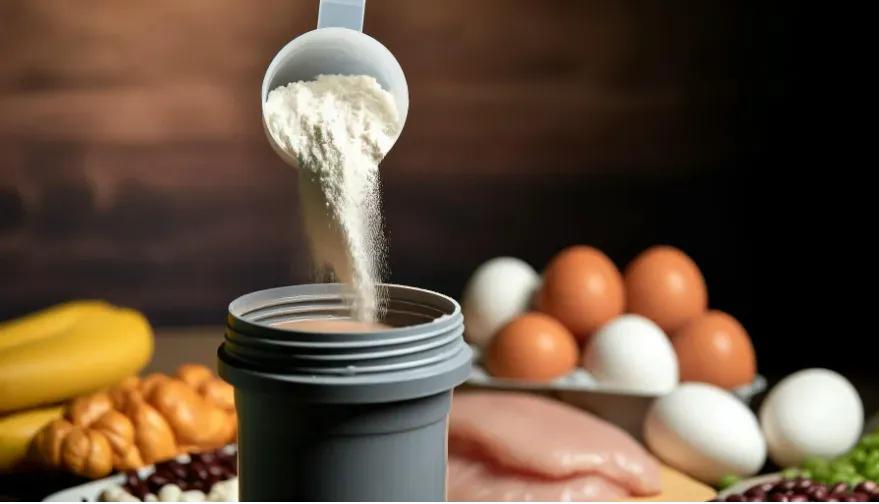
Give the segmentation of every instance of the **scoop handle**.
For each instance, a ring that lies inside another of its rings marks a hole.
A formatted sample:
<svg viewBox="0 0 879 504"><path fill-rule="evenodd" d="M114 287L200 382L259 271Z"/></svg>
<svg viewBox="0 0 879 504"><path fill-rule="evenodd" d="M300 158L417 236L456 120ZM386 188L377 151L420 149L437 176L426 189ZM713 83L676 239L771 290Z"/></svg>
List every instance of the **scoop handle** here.
<svg viewBox="0 0 879 504"><path fill-rule="evenodd" d="M321 0L319 5L318 22L317 29L334 27L345 28L357 31L362 33L365 11L365 6L366 0Z"/></svg>

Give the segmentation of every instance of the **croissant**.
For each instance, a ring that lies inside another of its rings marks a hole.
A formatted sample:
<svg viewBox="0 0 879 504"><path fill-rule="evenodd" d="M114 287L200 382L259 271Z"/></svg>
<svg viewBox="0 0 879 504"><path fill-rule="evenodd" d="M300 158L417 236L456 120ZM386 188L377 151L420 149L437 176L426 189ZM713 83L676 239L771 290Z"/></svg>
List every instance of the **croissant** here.
<svg viewBox="0 0 879 504"><path fill-rule="evenodd" d="M224 381L216 379L204 382L200 385L198 390L201 395L216 405L228 411L235 411L234 392L234 388Z"/></svg>
<svg viewBox="0 0 879 504"><path fill-rule="evenodd" d="M225 412L211 404L202 397L191 387L182 381L175 379L171 379L158 384L147 399L170 423L176 435L177 440L181 445L190 446L214 446L218 445L228 438L228 426L222 424L226 423Z"/></svg>
<svg viewBox="0 0 879 504"><path fill-rule="evenodd" d="M84 427L88 427L108 412L114 410L114 404L107 394L98 393L90 395L77 397L70 402L67 410L66 417L75 425Z"/></svg>
<svg viewBox="0 0 879 504"><path fill-rule="evenodd" d="M96 479L103 477L110 473L113 469L112 458L112 450L106 437L97 432L73 425L66 419L60 419L53 422L37 434L33 442L35 450L43 460L49 462L55 467L62 467L75 474Z"/></svg>
<svg viewBox="0 0 879 504"><path fill-rule="evenodd" d="M140 391L142 387L142 382L140 378L132 375L108 390L107 394L113 404L114 408L120 411L124 411L130 400L142 397Z"/></svg>
<svg viewBox="0 0 879 504"><path fill-rule="evenodd" d="M152 451L144 448L151 446L146 443L139 443L135 433L135 424L122 413L114 410L110 410L91 425L93 431L103 434L107 439L113 451L113 467L122 470L137 468L150 463L143 460L141 452L146 452L147 456L151 455ZM163 441L168 444L173 444L173 438L169 436ZM157 461L156 457L148 460Z"/></svg>
<svg viewBox="0 0 879 504"><path fill-rule="evenodd" d="M204 366L192 364L186 364L179 367L176 374L177 378L191 386L192 388L197 389L206 382L217 380L214 374L211 370Z"/></svg>
<svg viewBox="0 0 879 504"><path fill-rule="evenodd" d="M234 388L228 383L214 375L212 371L204 366L196 365L184 365L179 368L177 372L178 379L192 386L208 402L226 412L224 416L213 410L212 415L208 422L209 438L228 439L232 442L237 438L237 413L234 400Z"/></svg>
<svg viewBox="0 0 879 504"><path fill-rule="evenodd" d="M151 395L155 387L167 380L172 379L168 376L163 374L154 373L149 375L142 380L138 388L139 392L145 396Z"/></svg>
<svg viewBox="0 0 879 504"><path fill-rule="evenodd" d="M50 461L52 465L60 465L62 444L68 433L73 430L73 425L67 419L57 419L46 426L35 436L31 446L36 455L43 460Z"/></svg>
<svg viewBox="0 0 879 504"><path fill-rule="evenodd" d="M130 377L105 391L76 398L68 404L65 417L46 425L33 440L31 452L36 461L49 468L64 470L90 478L101 478L116 470L128 470L170 459L181 453L212 450L234 441L237 436L237 416L234 405L234 389L218 378L206 367L187 365L180 368L175 377L155 373L144 378Z"/></svg>
<svg viewBox="0 0 879 504"><path fill-rule="evenodd" d="M96 431L74 426L64 439L61 449L61 464L68 468L71 472L93 478L99 478L112 472L112 449L107 438Z"/></svg>
<svg viewBox="0 0 879 504"><path fill-rule="evenodd" d="M125 413L132 423L134 435L134 443L140 451L142 459L145 464L150 464L170 459L178 454L177 443L173 429L166 419L152 406L141 400L134 400L129 405Z"/></svg>

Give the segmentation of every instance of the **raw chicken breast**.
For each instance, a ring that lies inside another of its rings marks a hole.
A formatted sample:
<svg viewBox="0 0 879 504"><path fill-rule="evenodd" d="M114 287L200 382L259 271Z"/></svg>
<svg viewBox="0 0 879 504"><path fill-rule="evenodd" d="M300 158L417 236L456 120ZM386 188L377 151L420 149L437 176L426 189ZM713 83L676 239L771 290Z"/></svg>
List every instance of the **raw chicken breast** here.
<svg viewBox="0 0 879 504"><path fill-rule="evenodd" d="M485 465L492 474L507 474L522 481L529 475L538 480L565 480L559 483L569 482L570 478L594 475L603 477L629 494L636 496L656 495L661 491L660 464L640 445L623 430L574 407L555 400L529 394L479 392L455 394L450 416L449 437L449 454ZM450 472L450 488L458 483L452 481ZM590 480L589 485L598 485Z"/></svg>
<svg viewBox="0 0 879 504"><path fill-rule="evenodd" d="M603 477L596 475L582 475L560 480L546 480L503 470L495 471L482 462L461 457L450 456L449 461L447 498L448 502L610 502L620 500L627 495L626 491Z"/></svg>

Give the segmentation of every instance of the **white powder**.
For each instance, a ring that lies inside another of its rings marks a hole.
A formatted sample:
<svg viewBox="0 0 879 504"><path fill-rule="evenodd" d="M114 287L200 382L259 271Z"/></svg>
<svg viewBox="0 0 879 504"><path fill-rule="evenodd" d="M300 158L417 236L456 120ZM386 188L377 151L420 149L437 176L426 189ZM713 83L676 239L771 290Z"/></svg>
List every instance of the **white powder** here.
<svg viewBox="0 0 879 504"><path fill-rule="evenodd" d="M337 279L349 288L352 299L353 316L358 320L372 322L384 307L385 296L378 287L385 272L385 245L383 234L378 166L398 137L399 115L392 96L381 88L374 78L366 76L320 75L315 81L291 83L271 91L263 109L270 134L283 149L297 159L299 167L299 186L301 213L313 260L321 275L329 267Z"/></svg>

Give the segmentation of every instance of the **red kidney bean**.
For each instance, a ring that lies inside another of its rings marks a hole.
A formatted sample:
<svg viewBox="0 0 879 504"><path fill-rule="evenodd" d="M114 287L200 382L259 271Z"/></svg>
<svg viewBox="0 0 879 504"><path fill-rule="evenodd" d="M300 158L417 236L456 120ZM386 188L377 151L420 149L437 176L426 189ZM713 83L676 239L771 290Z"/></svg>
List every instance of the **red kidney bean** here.
<svg viewBox="0 0 879 504"><path fill-rule="evenodd" d="M219 476L215 475L210 475L207 481L207 487L208 491L216 484L223 480Z"/></svg>
<svg viewBox="0 0 879 504"><path fill-rule="evenodd" d="M187 475L187 471L185 467L177 461L172 461L174 462L168 464L168 468L175 478L180 479L185 479Z"/></svg>
<svg viewBox="0 0 879 504"><path fill-rule="evenodd" d="M824 502L830 495L826 488L820 488L810 492L809 495L812 501L817 502Z"/></svg>
<svg viewBox="0 0 879 504"><path fill-rule="evenodd" d="M794 490L797 491L807 491L815 485L813 481L809 479L804 478L800 478L795 481Z"/></svg>
<svg viewBox="0 0 879 504"><path fill-rule="evenodd" d="M237 476L237 455L222 451L193 454L189 463L182 464L173 459L156 465L155 472L147 478L141 480L136 471L126 471L123 489L132 495L142 500L149 493L157 494L163 486L171 483L176 484L183 490L198 490L207 493L214 484Z"/></svg>
<svg viewBox="0 0 879 504"><path fill-rule="evenodd" d="M857 492L862 492L867 494L871 494L879 488L879 484L873 481L864 481L857 485L853 490Z"/></svg>
<svg viewBox="0 0 879 504"><path fill-rule="evenodd" d="M173 482L173 480L157 474L154 474L147 479L147 484L150 492L157 494L162 487Z"/></svg>
<svg viewBox="0 0 879 504"><path fill-rule="evenodd" d="M769 495L769 501L776 502L787 502L789 501L789 497L785 493L779 492L774 492Z"/></svg>
<svg viewBox="0 0 879 504"><path fill-rule="evenodd" d="M209 492L209 488L207 484L207 481L203 480L197 480L192 482L191 489L201 491L205 493Z"/></svg>
<svg viewBox="0 0 879 504"><path fill-rule="evenodd" d="M858 502L858 498L850 492L845 492L847 493L840 497L840 502Z"/></svg>
<svg viewBox="0 0 879 504"><path fill-rule="evenodd" d="M784 480L777 483L776 484L773 489L774 492L779 492L784 493L793 491L797 486L797 481L793 480Z"/></svg>
<svg viewBox="0 0 879 504"><path fill-rule="evenodd" d="M775 485L775 483L770 482L766 482L756 486L755 488L759 488L763 490L765 494L771 492Z"/></svg>
<svg viewBox="0 0 879 504"><path fill-rule="evenodd" d="M830 493L832 494L843 493L848 492L849 488L849 484L841 482L834 485L830 488Z"/></svg>
<svg viewBox="0 0 879 504"><path fill-rule="evenodd" d="M139 484L141 480L136 471L127 471L123 474L125 474L125 482L124 486L131 487L133 488Z"/></svg>
<svg viewBox="0 0 879 504"><path fill-rule="evenodd" d="M169 481L173 481L177 479L177 477L172 470L167 467L158 467L152 477L160 477Z"/></svg>
<svg viewBox="0 0 879 504"><path fill-rule="evenodd" d="M190 466L191 471L193 475L197 478L201 480L206 480L209 474L206 467L204 463L200 462L193 462Z"/></svg>
<svg viewBox="0 0 879 504"><path fill-rule="evenodd" d="M766 492L764 492L762 488L757 487L752 487L745 492L743 496L750 498L760 499L753 502L758 502L765 501L766 496Z"/></svg>

